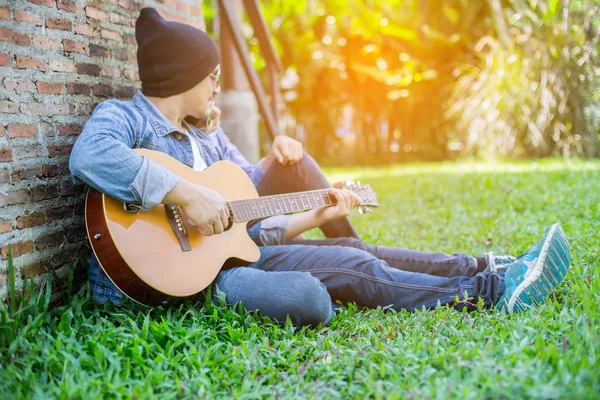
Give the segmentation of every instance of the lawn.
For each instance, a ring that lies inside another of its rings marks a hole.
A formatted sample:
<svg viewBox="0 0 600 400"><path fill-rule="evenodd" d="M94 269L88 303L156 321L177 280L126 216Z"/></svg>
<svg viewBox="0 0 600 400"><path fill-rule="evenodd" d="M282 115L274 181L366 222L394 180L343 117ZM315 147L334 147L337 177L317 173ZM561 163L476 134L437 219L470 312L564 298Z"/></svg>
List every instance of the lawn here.
<svg viewBox="0 0 600 400"><path fill-rule="evenodd" d="M352 305L344 307L329 326L295 331L292 325L280 326L259 315L233 311L215 304L187 304L175 309L155 309L145 312L94 305L85 286L65 306L30 316L32 323L22 329L9 348L1 348L0 398L191 398L195 397L278 398L432 398L436 399L525 398L558 398L591 399L600 397L600 162L546 160L535 163L468 164L423 164L382 168L327 170L331 180L352 177L371 184L378 193L381 206L371 215L351 217L366 242L444 252L519 254L527 250L551 223L561 222L571 242L572 266L566 279L543 307L521 315L505 315L488 309L466 314L447 307L410 313L358 309Z"/></svg>

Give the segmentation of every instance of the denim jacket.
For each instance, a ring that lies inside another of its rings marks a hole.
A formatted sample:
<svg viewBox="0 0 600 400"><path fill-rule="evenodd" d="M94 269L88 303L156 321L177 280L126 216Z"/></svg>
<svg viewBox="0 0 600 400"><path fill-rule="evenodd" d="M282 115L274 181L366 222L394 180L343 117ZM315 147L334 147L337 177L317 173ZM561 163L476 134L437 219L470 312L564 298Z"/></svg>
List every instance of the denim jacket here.
<svg viewBox="0 0 600 400"><path fill-rule="evenodd" d="M220 128L208 136L192 125L185 126L193 132L193 138L180 134L173 125L141 92L137 92L130 101L108 100L101 103L97 106L74 145L70 160L70 167L74 183L85 183L110 196L123 202L127 211L149 210L161 202L165 195L172 190L180 178L161 165L132 151L133 148L144 148L163 152L191 167L193 166L193 155L190 141L195 139L207 166L219 160L229 160L242 167L256 186L265 174L260 163L255 165L249 163ZM266 219L249 228L249 234L258 245L269 245L283 243L287 226L287 216L282 215Z"/></svg>

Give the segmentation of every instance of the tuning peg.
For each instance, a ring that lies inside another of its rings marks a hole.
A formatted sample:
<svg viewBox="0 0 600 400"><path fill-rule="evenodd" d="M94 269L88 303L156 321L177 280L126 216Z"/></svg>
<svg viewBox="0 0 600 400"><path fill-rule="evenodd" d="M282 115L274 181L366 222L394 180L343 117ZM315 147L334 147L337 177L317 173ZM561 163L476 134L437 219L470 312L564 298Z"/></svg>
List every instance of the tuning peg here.
<svg viewBox="0 0 600 400"><path fill-rule="evenodd" d="M365 213L365 210L363 206L359 206L358 209L358 213L362 215Z"/></svg>

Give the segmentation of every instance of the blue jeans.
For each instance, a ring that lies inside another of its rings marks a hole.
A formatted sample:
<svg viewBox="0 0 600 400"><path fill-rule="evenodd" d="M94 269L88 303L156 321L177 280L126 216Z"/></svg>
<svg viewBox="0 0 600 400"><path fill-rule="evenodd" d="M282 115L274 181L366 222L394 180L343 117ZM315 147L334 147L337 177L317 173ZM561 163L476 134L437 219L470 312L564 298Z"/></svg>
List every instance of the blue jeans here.
<svg viewBox="0 0 600 400"><path fill-rule="evenodd" d="M504 290L503 273L475 273L474 260L466 255L450 255L368 245L355 238L340 238L315 241L311 244L288 244L277 246L261 247L261 257L259 261L246 267L236 267L221 272L215 281L216 287L225 294L228 306L240 302L249 310L259 310L264 314L283 323L287 315L296 326L315 325L321 322L327 323L332 317L332 303L354 302L360 306L371 308L389 306L395 310L412 310L448 304L473 309L480 298L487 307L496 304Z"/></svg>
<svg viewBox="0 0 600 400"><path fill-rule="evenodd" d="M333 313L332 304L352 302L365 307L391 306L395 310L412 310L448 304L472 309L480 297L486 306L496 304L503 292L503 273L475 273L474 259L462 254L451 255L369 245L352 237L317 241L305 241L313 244L289 244L277 246L260 247L261 257L258 262L221 271L213 284L212 293L217 297L219 291L224 293L227 304L232 306L239 302L250 311L256 310L283 323L288 315L295 326L314 325L331 321ZM90 280L94 299L101 303L107 300L120 304L124 297L112 284L93 257L90 266ZM462 301L455 304L456 296Z"/></svg>

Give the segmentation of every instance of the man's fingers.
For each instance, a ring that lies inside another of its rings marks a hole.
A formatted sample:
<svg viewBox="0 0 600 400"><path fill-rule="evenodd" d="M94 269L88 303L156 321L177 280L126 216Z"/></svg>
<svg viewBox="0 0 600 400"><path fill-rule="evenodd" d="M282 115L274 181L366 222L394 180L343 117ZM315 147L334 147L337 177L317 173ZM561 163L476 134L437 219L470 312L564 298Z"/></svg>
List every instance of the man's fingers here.
<svg viewBox="0 0 600 400"><path fill-rule="evenodd" d="M220 214L220 220L224 228L228 228L227 227L229 224L229 211L227 207L225 207Z"/></svg>
<svg viewBox="0 0 600 400"><path fill-rule="evenodd" d="M283 164L283 156L278 146L273 146L271 150L272 150L276 158L279 163Z"/></svg>
<svg viewBox="0 0 600 400"><path fill-rule="evenodd" d="M199 230L200 230L201 234L205 236L212 236L214 233L214 229L211 223L210 222L202 225Z"/></svg>
<svg viewBox="0 0 600 400"><path fill-rule="evenodd" d="M219 219L214 222L213 223L213 231L215 234L219 234L223 232L224 231L224 227L220 219Z"/></svg>
<svg viewBox="0 0 600 400"><path fill-rule="evenodd" d="M362 204L362 200L359 195L353 192L349 191L352 197L353 201L353 207L356 207Z"/></svg>

